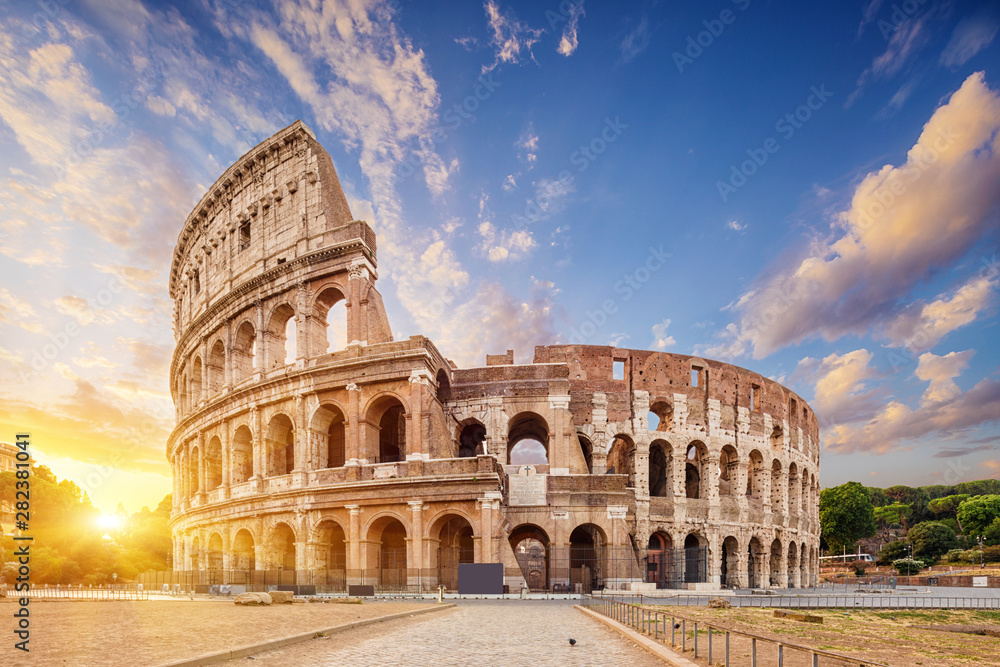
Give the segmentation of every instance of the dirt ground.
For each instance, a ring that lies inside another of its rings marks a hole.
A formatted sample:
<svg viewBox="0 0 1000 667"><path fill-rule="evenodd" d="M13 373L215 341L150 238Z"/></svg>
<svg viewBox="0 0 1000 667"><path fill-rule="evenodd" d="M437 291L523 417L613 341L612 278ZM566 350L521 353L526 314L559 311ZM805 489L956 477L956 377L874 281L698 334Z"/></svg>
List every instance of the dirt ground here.
<svg viewBox="0 0 1000 667"><path fill-rule="evenodd" d="M808 614L823 617L822 625L773 617L773 610L751 609L716 609L689 607L650 607L687 620L687 650L685 657L692 658L693 634L692 621L707 622L788 643L806 646L898 667L924 666L931 667L954 667L972 665L1000 666L1000 637L953 631L959 626L968 626L962 629L990 631L1000 628L1000 612L976 610L964 611L877 611L807 610ZM731 665L750 664L750 640L730 635ZM757 642L758 667L773 667L777 665L777 648L773 643ZM808 653L785 648L784 663L786 667L811 666ZM699 664L707 665L708 630L699 625ZM713 641L713 665L724 664L725 646L723 637L716 635ZM820 665L838 664L829 659L820 658ZM679 646L681 633L678 628L676 641Z"/></svg>
<svg viewBox="0 0 1000 667"><path fill-rule="evenodd" d="M251 607L236 606L231 600L75 601L32 600L30 607L30 654L14 649L15 636L9 623L0 622L4 644L0 649L0 665L9 666L67 665L97 667L156 665L296 634L333 627L345 623L428 607L434 604L395 602L367 602L363 604L292 604ZM0 617L13 621L7 611L15 606L0 603Z"/></svg>

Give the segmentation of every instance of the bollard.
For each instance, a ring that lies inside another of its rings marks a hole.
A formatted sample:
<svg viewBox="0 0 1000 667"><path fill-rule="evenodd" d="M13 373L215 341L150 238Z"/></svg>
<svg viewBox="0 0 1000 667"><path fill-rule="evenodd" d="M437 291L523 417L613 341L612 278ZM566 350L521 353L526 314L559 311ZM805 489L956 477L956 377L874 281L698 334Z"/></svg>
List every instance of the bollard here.
<svg viewBox="0 0 1000 667"><path fill-rule="evenodd" d="M697 658L698 656L698 625L696 621L694 624L694 657Z"/></svg>
<svg viewBox="0 0 1000 667"><path fill-rule="evenodd" d="M682 619L682 628L681 626L682 634L682 652L686 652L686 619Z"/></svg>
<svg viewBox="0 0 1000 667"><path fill-rule="evenodd" d="M730 663L730 633L726 630L725 653L726 657L725 658L725 666L729 667Z"/></svg>
<svg viewBox="0 0 1000 667"><path fill-rule="evenodd" d="M676 645L675 638L675 618L671 616L671 645L672 647Z"/></svg>
<svg viewBox="0 0 1000 667"><path fill-rule="evenodd" d="M708 635L709 644L708 651L708 661L711 666L713 659L713 646L712 641L713 631L712 626L709 626Z"/></svg>
<svg viewBox="0 0 1000 667"><path fill-rule="evenodd" d="M757 667L756 645L757 641L755 637L752 640L752 649L751 653L752 661L752 667Z"/></svg>

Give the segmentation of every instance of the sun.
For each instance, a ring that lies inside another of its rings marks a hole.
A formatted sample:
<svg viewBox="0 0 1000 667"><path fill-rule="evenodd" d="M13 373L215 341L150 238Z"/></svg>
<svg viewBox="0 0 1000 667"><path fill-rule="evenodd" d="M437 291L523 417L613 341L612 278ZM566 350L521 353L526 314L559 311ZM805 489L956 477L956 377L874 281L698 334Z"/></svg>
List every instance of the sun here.
<svg viewBox="0 0 1000 667"><path fill-rule="evenodd" d="M104 514L103 512L97 521L99 527L106 530L113 530L121 527L121 522L119 516L112 514Z"/></svg>

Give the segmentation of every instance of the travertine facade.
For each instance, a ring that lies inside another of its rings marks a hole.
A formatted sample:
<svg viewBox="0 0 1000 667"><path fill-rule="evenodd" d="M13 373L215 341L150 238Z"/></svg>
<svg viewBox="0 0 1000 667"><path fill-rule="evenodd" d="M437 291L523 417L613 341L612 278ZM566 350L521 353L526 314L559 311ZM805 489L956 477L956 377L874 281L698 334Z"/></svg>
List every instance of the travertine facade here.
<svg viewBox="0 0 1000 667"><path fill-rule="evenodd" d="M532 364L514 364L512 354L488 356L486 367L459 370L422 335L394 342L378 290L375 234L366 223L353 220L330 158L303 124L298 121L249 152L219 178L186 221L177 243L170 279L177 342L170 378L178 419L165 451L174 471L174 570L195 570L206 584L277 571L286 582L334 587L353 582L432 589L440 582L453 587L457 562L502 562L511 589L719 585L806 585L818 569L818 420L802 399L776 382L728 364L680 355L592 346L538 346ZM546 462L523 468L509 463L520 442L539 442ZM328 328L339 324L343 340L328 343Z"/></svg>

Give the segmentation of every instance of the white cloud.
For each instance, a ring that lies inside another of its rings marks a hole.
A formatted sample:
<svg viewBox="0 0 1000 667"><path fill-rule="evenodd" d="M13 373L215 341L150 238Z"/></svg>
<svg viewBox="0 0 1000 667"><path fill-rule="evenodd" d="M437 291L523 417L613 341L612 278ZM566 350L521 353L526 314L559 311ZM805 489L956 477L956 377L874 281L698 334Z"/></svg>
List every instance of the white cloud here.
<svg viewBox="0 0 1000 667"><path fill-rule="evenodd" d="M985 16L964 17L956 26L951 38L941 55L940 62L944 67L955 68L963 65L978 53L989 46L997 34L1000 24L994 18Z"/></svg>
<svg viewBox="0 0 1000 667"><path fill-rule="evenodd" d="M622 61L626 63L632 60L648 47L650 40L650 31L648 18L644 16L638 24L624 37L619 45Z"/></svg>
<svg viewBox="0 0 1000 667"><path fill-rule="evenodd" d="M994 275L975 276L950 294L944 294L929 303L919 301L909 305L885 326L885 334L894 346L906 348L915 352L922 352L932 348L947 334L974 321L992 302L997 283Z"/></svg>
<svg viewBox="0 0 1000 667"><path fill-rule="evenodd" d="M21 328L33 333L41 333L43 329L37 320L37 315L34 309L30 304L4 288L0 288L0 322Z"/></svg>
<svg viewBox="0 0 1000 667"><path fill-rule="evenodd" d="M515 145L518 150L518 158L529 165L529 171L536 161L539 142L539 138L535 131L531 123L518 139Z"/></svg>
<svg viewBox="0 0 1000 667"><path fill-rule="evenodd" d="M836 424L853 421L873 415L883 403L882 393L869 387L869 382L878 377L878 372L871 364L873 356L867 349L859 349L840 355L834 353L820 360L806 357L800 361L793 376L814 384L814 396L811 405L824 424Z"/></svg>
<svg viewBox="0 0 1000 667"><path fill-rule="evenodd" d="M570 6L570 11L566 26L565 25L556 51L561 54L568 57L572 55L578 46L578 24L581 17L585 15L583 0Z"/></svg>
<svg viewBox="0 0 1000 667"><path fill-rule="evenodd" d="M867 175L855 189L850 208L838 216L830 239L816 239L789 268L775 272L742 295L734 308L741 316L738 324L727 327L717 343L704 349L704 354L742 353L751 349L759 359L784 346L818 335L830 341L847 334L865 335L874 328L897 344L907 339L907 331L914 330L916 306L908 311L907 298L916 286L959 258L994 228L1000 200L1000 95L986 85L982 72L970 76L948 102L935 111L902 166L887 165ZM930 325L929 332L938 338L983 309L985 284L974 280L957 301L954 297L942 296L927 310L920 306L920 321Z"/></svg>
<svg viewBox="0 0 1000 667"><path fill-rule="evenodd" d="M176 114L176 108L168 101L156 95L150 95L146 102L147 108L154 113L161 116L174 117Z"/></svg>
<svg viewBox="0 0 1000 667"><path fill-rule="evenodd" d="M747 225L738 220L734 219L726 223L726 228L733 231L738 232L743 232L747 229Z"/></svg>
<svg viewBox="0 0 1000 667"><path fill-rule="evenodd" d="M676 342L673 336L668 336L666 332L672 321L668 318L652 326L653 341L651 345L653 349L660 350L664 350L668 347L675 345Z"/></svg>
<svg viewBox="0 0 1000 667"><path fill-rule="evenodd" d="M894 30L885 51L877 56L869 67L864 70L857 80L856 88L848 97L845 104L845 108L849 108L861 95L866 87L870 82L889 78L897 74L910 59L914 55L927 44L929 37L926 27L927 16L911 17Z"/></svg>
<svg viewBox="0 0 1000 667"><path fill-rule="evenodd" d="M627 333L623 332L612 332L608 340L607 345L613 347L620 347L624 341L631 337Z"/></svg>
<svg viewBox="0 0 1000 667"><path fill-rule="evenodd" d="M517 175L513 174L508 174L504 180L502 184L502 188L504 192L510 192L517 188L517 182L516 178L521 175L518 173Z"/></svg>
<svg viewBox="0 0 1000 667"><path fill-rule="evenodd" d="M484 6L487 15L490 34L490 44L494 50L494 62L489 65L484 65L482 69L483 73L491 71L499 65L509 63L518 64L526 57L534 62L532 47L539 41L545 30L531 28L528 24L518 20L513 10L501 11L498 3L493 0L487 0Z"/></svg>

